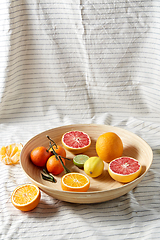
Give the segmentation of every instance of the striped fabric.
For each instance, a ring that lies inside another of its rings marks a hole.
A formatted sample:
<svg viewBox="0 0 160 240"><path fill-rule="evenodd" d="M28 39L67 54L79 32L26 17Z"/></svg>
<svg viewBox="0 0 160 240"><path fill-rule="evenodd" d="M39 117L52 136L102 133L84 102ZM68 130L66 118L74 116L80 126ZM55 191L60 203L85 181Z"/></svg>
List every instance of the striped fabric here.
<svg viewBox="0 0 160 240"><path fill-rule="evenodd" d="M0 194L0 239L6 240L13 239L35 239L90 239L94 240L113 239L133 239L160 239L160 109L160 1L156 0L113 1L77 0L45 0L41 1L23 0L7 0L0 3L0 146L7 145L15 142L24 144L33 136L45 130L59 126L77 123L92 123L112 125L124 128L142 137L152 148L154 156L153 163L150 170L138 187L124 196L104 203L94 204L72 204L54 199L42 192L42 200L36 209L29 213L23 213L14 208L10 201L10 196L15 187L29 181L22 171L20 165L12 166L7 166L0 162L1 175L0 180L1 189Z"/></svg>

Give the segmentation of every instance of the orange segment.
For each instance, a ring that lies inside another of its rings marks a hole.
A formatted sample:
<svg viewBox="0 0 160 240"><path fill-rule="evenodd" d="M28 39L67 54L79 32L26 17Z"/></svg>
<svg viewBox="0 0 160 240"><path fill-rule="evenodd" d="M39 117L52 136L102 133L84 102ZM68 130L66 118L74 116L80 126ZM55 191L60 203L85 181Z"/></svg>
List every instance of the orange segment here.
<svg viewBox="0 0 160 240"><path fill-rule="evenodd" d="M90 184L89 178L84 175L80 173L69 173L65 175L61 178L61 185L63 190L66 191L82 192L86 192L89 188Z"/></svg>
<svg viewBox="0 0 160 240"><path fill-rule="evenodd" d="M29 211L35 208L38 204L41 196L40 191L38 187L32 184L25 184L16 188L12 194L11 199L12 204L18 209L22 211Z"/></svg>
<svg viewBox="0 0 160 240"><path fill-rule="evenodd" d="M14 143L15 144L11 144L5 147L4 145L0 150L0 159L4 164L9 165L18 163L18 162L20 158L20 154L23 147L23 145L22 144L18 144Z"/></svg>

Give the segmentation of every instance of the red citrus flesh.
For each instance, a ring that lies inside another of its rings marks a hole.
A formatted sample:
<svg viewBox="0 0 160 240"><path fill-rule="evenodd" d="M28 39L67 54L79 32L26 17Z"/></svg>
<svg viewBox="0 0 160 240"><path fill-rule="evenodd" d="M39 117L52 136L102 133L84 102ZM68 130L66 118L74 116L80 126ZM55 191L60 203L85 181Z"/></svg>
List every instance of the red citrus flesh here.
<svg viewBox="0 0 160 240"><path fill-rule="evenodd" d="M91 144L91 140L88 134L81 131L76 130L74 131L70 131L66 133L62 136L62 143L65 148L70 151L77 154L79 153L83 153L85 151L89 148Z"/></svg>
<svg viewBox="0 0 160 240"><path fill-rule="evenodd" d="M109 163L108 171L111 177L115 180L119 182L127 183L132 181L139 176L141 172L141 168L142 168L140 164L136 159L129 157L122 157L115 159Z"/></svg>

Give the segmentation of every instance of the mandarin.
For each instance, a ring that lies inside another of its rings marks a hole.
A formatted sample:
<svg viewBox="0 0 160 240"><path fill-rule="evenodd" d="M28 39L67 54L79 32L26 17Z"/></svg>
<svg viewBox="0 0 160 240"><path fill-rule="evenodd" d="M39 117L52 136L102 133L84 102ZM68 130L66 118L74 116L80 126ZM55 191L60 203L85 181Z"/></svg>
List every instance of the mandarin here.
<svg viewBox="0 0 160 240"><path fill-rule="evenodd" d="M65 158L66 157L66 153L65 149L61 146L60 145L56 145L56 147L54 144L53 148L57 155L59 155ZM52 151L52 149L51 147L49 151Z"/></svg>
<svg viewBox="0 0 160 240"><path fill-rule="evenodd" d="M52 156L48 159L46 163L46 167L49 173L52 173L53 175L57 175L61 173L62 171L63 173L64 168L59 158L57 159L58 158L54 155ZM65 164L65 159L63 158L61 158L63 162L64 166Z"/></svg>
<svg viewBox="0 0 160 240"><path fill-rule="evenodd" d="M36 148L31 151L30 156L31 160L35 165L40 167L44 167L46 163L50 156L52 156L52 152L48 151L47 150L44 146L40 146Z"/></svg>

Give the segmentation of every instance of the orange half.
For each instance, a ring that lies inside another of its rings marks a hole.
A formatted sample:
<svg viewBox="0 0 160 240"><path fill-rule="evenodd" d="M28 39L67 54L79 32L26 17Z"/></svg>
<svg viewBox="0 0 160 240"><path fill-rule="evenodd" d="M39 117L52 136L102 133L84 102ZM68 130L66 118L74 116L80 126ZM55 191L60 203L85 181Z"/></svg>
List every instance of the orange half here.
<svg viewBox="0 0 160 240"><path fill-rule="evenodd" d="M79 173L72 173L74 172L66 174L61 178L61 186L64 191L82 192L86 192L89 188L90 184L90 181L88 177L83 174Z"/></svg>
<svg viewBox="0 0 160 240"><path fill-rule="evenodd" d="M25 184L16 188L13 192L11 197L11 201L14 206L18 209L22 211L29 211L34 209L38 204L40 200L41 195L40 191L38 187L32 184Z"/></svg>

